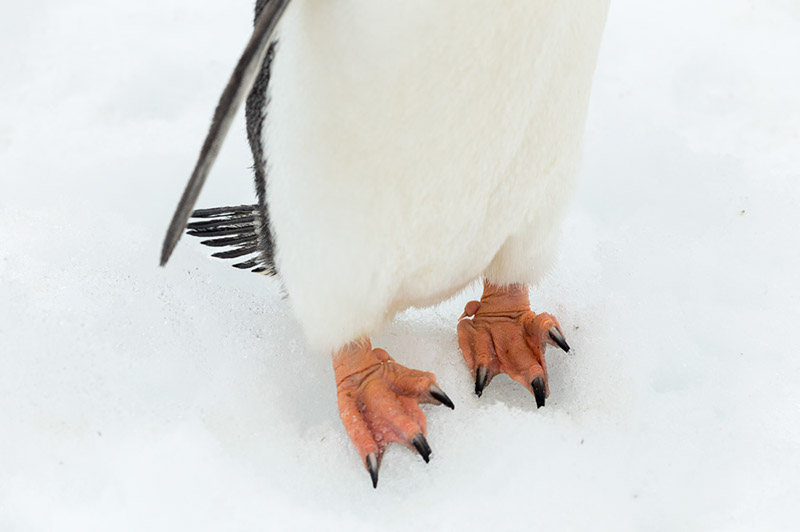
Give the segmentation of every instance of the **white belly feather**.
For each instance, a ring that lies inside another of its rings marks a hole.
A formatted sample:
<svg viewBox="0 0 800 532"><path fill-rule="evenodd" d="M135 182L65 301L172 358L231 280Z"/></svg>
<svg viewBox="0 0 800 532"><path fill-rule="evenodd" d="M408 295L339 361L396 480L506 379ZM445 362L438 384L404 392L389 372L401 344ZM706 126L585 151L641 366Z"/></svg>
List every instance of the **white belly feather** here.
<svg viewBox="0 0 800 532"><path fill-rule="evenodd" d="M269 163L268 199L277 249L276 261L296 313L312 346L328 350L361 335L371 334L400 309L440 302L483 274L498 282L537 282L549 263L563 210L576 175L590 86L608 2L599 0L293 0L279 28L279 46L273 65L264 145Z"/></svg>

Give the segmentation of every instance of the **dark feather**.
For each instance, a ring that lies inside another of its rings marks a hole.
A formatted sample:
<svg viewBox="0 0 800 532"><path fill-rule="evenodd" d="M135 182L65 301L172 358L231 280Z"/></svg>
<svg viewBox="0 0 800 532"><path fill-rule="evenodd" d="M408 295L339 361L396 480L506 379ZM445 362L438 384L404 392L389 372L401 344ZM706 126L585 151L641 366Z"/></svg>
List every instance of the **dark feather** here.
<svg viewBox="0 0 800 532"><path fill-rule="evenodd" d="M207 209L199 209L194 211L192 215L193 218L213 218L223 216L227 216L239 214L251 214L257 212L258 205L239 205L241 206L226 207L222 207Z"/></svg>
<svg viewBox="0 0 800 532"><path fill-rule="evenodd" d="M261 246L260 234L262 230L260 222L261 217L253 214L257 206L252 206L225 207L197 210L192 218L205 220L188 224L187 234L205 239L201 243L207 246L218 248L231 247L232 249L216 252L211 256L222 259L236 259L250 255L256 255L245 262L241 262L233 265L239 269L252 269L258 273L273 275L275 270L263 259L264 255Z"/></svg>
<svg viewBox="0 0 800 532"><path fill-rule="evenodd" d="M162 248L160 265L166 264L184 229L208 174L213 164L239 105L250 93L259 77L264 73L265 63L274 47L273 34L276 26L290 0L262 0L252 36L245 49L221 97L214 114L213 120L195 167L171 221ZM257 160L256 165L262 162Z"/></svg>
<svg viewBox="0 0 800 532"><path fill-rule="evenodd" d="M193 236L204 238L247 234L251 232L248 228L240 227L234 227L230 228L205 230L188 230L186 234Z"/></svg>
<svg viewBox="0 0 800 532"><path fill-rule="evenodd" d="M253 242L257 242L258 238L257 234L245 234L247 235L229 238L223 238L201 241L201 244L211 247L220 247L233 246Z"/></svg>
<svg viewBox="0 0 800 532"><path fill-rule="evenodd" d="M276 274L274 237L271 232L270 214L266 196L267 180L267 162L263 147L263 126L267 113L268 101L267 96L271 73L271 65L276 52L277 43L273 42L270 46L265 60L247 99L245 108L247 137L251 150L253 161L254 181L258 204L257 212L260 219L260 225L263 229L259 234L259 245L262 255L262 259L268 270L267 274L272 275ZM263 10L272 0L257 0L255 8L255 21L257 21Z"/></svg>
<svg viewBox="0 0 800 532"><path fill-rule="evenodd" d="M215 253L216 254L211 255L216 258L227 259L239 258L243 256L258 252L258 248L255 246L247 246L249 247L238 248L233 250Z"/></svg>
<svg viewBox="0 0 800 532"><path fill-rule="evenodd" d="M236 264L232 265L236 268L241 269L249 269L256 268L260 266L257 259L253 259L246 262Z"/></svg>
<svg viewBox="0 0 800 532"><path fill-rule="evenodd" d="M187 234L206 239L200 243L213 248L235 247L233 249L212 254L215 258L232 259L257 253L257 257L247 261L234 264L234 267L268 275L276 275L273 238L270 229L270 219L266 195L266 160L262 144L263 125L267 104L267 90L270 78L270 70L277 43L271 41L265 57L246 102L246 118L248 139L252 154L255 186L258 203L254 205L244 205L194 210L191 217L198 220L187 225ZM257 0L255 12L256 26L265 6L276 0Z"/></svg>
<svg viewBox="0 0 800 532"><path fill-rule="evenodd" d="M196 222L187 224L187 229L192 230L208 230L225 228L246 225L250 225L256 220L256 216L234 216L229 218L221 218L208 221Z"/></svg>

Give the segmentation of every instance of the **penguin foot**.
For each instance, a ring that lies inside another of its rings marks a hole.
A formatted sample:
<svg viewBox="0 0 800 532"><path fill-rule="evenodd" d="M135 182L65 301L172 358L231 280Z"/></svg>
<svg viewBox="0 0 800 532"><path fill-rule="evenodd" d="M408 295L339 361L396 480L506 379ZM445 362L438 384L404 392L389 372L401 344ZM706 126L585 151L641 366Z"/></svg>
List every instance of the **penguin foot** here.
<svg viewBox="0 0 800 532"><path fill-rule="evenodd" d="M492 378L501 373L505 373L528 389L534 395L538 408L544 406L549 393L546 364L544 356L546 345L552 344L568 352L569 348L557 320L547 313L537 314L530 310L527 287L520 285L495 285L485 281L484 292L480 301L469 301L458 323L458 337L463 356L475 379L475 393L480 397Z"/></svg>
<svg viewBox="0 0 800 532"><path fill-rule="evenodd" d="M334 354L334 369L336 377L338 402L340 417L351 440L359 453L372 480L373 487L377 487L378 472L383 454L389 443L398 442L419 453L426 463L430 460L431 450L426 438L426 418L419 406L420 403L442 404L452 409L454 405L450 399L439 387L433 374L407 368L397 363L382 349L373 349L369 340L361 339L346 346Z"/></svg>

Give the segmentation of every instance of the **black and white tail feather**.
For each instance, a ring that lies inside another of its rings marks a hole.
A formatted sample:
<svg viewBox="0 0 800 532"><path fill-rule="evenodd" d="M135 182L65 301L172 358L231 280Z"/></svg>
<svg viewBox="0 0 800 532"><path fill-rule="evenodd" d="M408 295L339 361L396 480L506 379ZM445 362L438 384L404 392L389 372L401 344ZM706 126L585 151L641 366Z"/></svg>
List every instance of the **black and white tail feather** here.
<svg viewBox="0 0 800 532"><path fill-rule="evenodd" d="M235 267L269 275L275 274L273 241L269 225L269 214L266 199L266 163L261 142L261 135L271 63L275 46L274 35L275 29L290 0L257 0L254 31L220 99L198 160L171 221L162 247L161 266L165 265L185 228L190 235L205 238L202 243L208 246L228 249L213 254L214 257L226 259L245 259L236 263ZM245 97L247 97L247 131L254 162L257 204L196 210L192 211L207 176L214 162L235 114ZM190 217L198 220L187 225Z"/></svg>
<svg viewBox="0 0 800 532"><path fill-rule="evenodd" d="M232 267L266 275L274 275L275 271L272 260L272 256L265 253L264 239L260 208L258 204L195 210L192 215L193 222L187 224L187 234L204 239L201 244L214 248L227 248L212 254L214 258L238 260Z"/></svg>

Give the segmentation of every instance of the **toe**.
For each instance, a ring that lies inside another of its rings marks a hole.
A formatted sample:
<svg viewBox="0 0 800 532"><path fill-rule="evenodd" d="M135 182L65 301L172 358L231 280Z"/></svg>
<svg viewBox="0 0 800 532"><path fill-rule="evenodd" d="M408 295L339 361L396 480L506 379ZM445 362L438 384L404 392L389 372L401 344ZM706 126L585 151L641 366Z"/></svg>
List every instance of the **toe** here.
<svg viewBox="0 0 800 532"><path fill-rule="evenodd" d="M396 398L399 405L397 412L402 412L413 421L414 425L407 425L407 430L402 431L406 436L412 433L420 432L426 432L427 424L426 416L420 407L417 399L412 397L405 397L401 396Z"/></svg>
<svg viewBox="0 0 800 532"><path fill-rule="evenodd" d="M478 397L482 396L483 391L488 383L488 368L485 366L479 366L476 371L475 378L475 392Z"/></svg>
<svg viewBox="0 0 800 532"><path fill-rule="evenodd" d="M377 434L378 440L387 444L392 441L403 443L407 446L411 446L411 441L417 434L426 432L426 419L415 398L396 394L389 390L375 387L369 393L365 393L362 399L365 405L364 417L372 432Z"/></svg>
<svg viewBox="0 0 800 532"><path fill-rule="evenodd" d="M496 363L496 355L491 333L490 331L475 327L473 323L469 320L464 320L458 324L458 331L459 345L461 349L463 357L474 377L477 377L477 370L482 367L486 368L489 372L489 379Z"/></svg>
<svg viewBox="0 0 800 532"><path fill-rule="evenodd" d="M451 409L455 409L455 405L446 393L434 383L430 386L429 392L433 398L435 400Z"/></svg>
<svg viewBox="0 0 800 532"><path fill-rule="evenodd" d="M563 335L559 329L555 326L551 326L548 330L550 339L564 351L568 353L570 352L570 348Z"/></svg>
<svg viewBox="0 0 800 532"><path fill-rule="evenodd" d="M435 376L431 373L408 369L398 364L392 364L391 369L393 379L391 384L393 391L403 396L412 397L417 401L425 403L442 404L454 410L454 404L447 394L437 385Z"/></svg>
<svg viewBox="0 0 800 532"><path fill-rule="evenodd" d="M422 433L418 433L412 440L412 444L427 464L430 461L431 449L425 437Z"/></svg>
<svg viewBox="0 0 800 532"><path fill-rule="evenodd" d="M353 396L346 393L340 393L338 399L339 405L340 417L347 433L362 458L365 459L368 455L373 454L378 455L382 454L383 450L376 439L357 401Z"/></svg>
<svg viewBox="0 0 800 532"><path fill-rule="evenodd" d="M537 403L537 408L545 407L546 397L545 379L540 375L531 382L531 386Z"/></svg>
<svg viewBox="0 0 800 532"><path fill-rule="evenodd" d="M391 373L391 386L394 391L399 394L415 397L421 399L430 400L430 388L435 382L435 378L432 373L409 369L399 364L394 363L389 366Z"/></svg>
<svg viewBox="0 0 800 532"><path fill-rule="evenodd" d="M476 365L475 356L474 339L476 331L474 326L471 320L461 320L457 326L457 334L460 348L463 356L470 370L474 372Z"/></svg>
<svg viewBox="0 0 800 532"><path fill-rule="evenodd" d="M371 453L367 455L365 461L365 465L370 475L373 484L373 488L377 488L378 480L379 465L379 461L376 453Z"/></svg>

